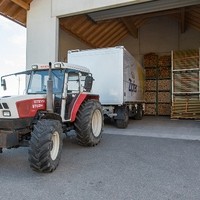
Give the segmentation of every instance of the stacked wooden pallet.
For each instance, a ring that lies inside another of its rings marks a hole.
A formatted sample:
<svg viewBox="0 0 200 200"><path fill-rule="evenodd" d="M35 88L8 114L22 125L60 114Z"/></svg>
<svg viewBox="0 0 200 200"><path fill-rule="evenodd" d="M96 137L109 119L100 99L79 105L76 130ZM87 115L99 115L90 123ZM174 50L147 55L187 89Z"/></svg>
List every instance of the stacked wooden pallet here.
<svg viewBox="0 0 200 200"><path fill-rule="evenodd" d="M170 115L170 109L171 95L170 93L171 83L170 79L171 75L171 56L167 55L158 56L158 55L154 53L150 53L145 55L144 56L144 65L146 73L146 80L145 97L146 103L145 114L148 115Z"/></svg>
<svg viewBox="0 0 200 200"><path fill-rule="evenodd" d="M188 71L190 72L174 73L173 84L174 82L174 92L185 92L185 93L189 92L193 92L198 91L199 87L199 72L197 71L192 72Z"/></svg>
<svg viewBox="0 0 200 200"><path fill-rule="evenodd" d="M158 55L154 53L149 53L144 55L144 62L143 64L145 68L146 73L145 96L145 102L146 100L145 109L145 115L156 115L156 111L157 91L157 84L156 80L158 75L157 76L158 59Z"/></svg>
<svg viewBox="0 0 200 200"><path fill-rule="evenodd" d="M182 69L186 69L199 68L199 50L197 49L191 49L187 50L183 50L177 51L173 51L173 61L172 59L173 64L173 68L174 70L178 69L178 70Z"/></svg>
<svg viewBox="0 0 200 200"><path fill-rule="evenodd" d="M160 91L165 90L166 91L170 91L171 87L171 80L167 79L165 80L158 80L158 90Z"/></svg>
<svg viewBox="0 0 200 200"><path fill-rule="evenodd" d="M170 115L171 107L171 103L170 105L171 99L171 92L170 94L171 86L171 56L169 55L163 55L159 57L158 66L159 70L158 77L158 115Z"/></svg>
<svg viewBox="0 0 200 200"><path fill-rule="evenodd" d="M172 65L173 63L172 71L172 99L171 118L180 118L189 119L193 118L198 119L200 118L200 69L199 50L197 49L191 49L193 50L177 51L172 52Z"/></svg>
<svg viewBox="0 0 200 200"><path fill-rule="evenodd" d="M172 105L171 114L172 118L176 118L193 119L199 119L200 117L200 101L198 100L178 100L173 102L172 101Z"/></svg>
<svg viewBox="0 0 200 200"><path fill-rule="evenodd" d="M169 55L162 55L164 56L160 56L158 61L158 65L159 69L158 76L159 79L169 79L171 76L171 56Z"/></svg>
<svg viewBox="0 0 200 200"><path fill-rule="evenodd" d="M170 116L171 109L171 105L168 103L164 103L162 104L158 104L158 115L161 116Z"/></svg>
<svg viewBox="0 0 200 200"><path fill-rule="evenodd" d="M145 68L150 68L159 66L158 65L158 55L155 53L149 53L144 55L144 60L143 64Z"/></svg>

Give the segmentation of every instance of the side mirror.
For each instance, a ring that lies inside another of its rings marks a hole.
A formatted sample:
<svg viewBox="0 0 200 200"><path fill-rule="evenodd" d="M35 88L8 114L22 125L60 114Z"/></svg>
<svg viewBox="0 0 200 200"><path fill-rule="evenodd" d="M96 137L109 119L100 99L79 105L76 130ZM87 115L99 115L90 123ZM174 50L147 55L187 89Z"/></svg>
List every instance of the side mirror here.
<svg viewBox="0 0 200 200"><path fill-rule="evenodd" d="M85 81L84 88L86 92L90 92L92 88L93 83L93 79L94 80L92 76L86 76Z"/></svg>
<svg viewBox="0 0 200 200"><path fill-rule="evenodd" d="M6 90L7 89L6 84L6 83L5 79L1 79L1 85L3 88L3 90Z"/></svg>

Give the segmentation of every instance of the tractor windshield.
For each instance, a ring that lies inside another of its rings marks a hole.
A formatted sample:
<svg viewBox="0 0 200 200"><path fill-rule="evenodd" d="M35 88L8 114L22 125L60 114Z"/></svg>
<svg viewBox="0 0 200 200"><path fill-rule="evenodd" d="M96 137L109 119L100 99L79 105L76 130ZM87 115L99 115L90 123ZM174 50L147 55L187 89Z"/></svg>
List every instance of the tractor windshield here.
<svg viewBox="0 0 200 200"><path fill-rule="evenodd" d="M27 93L30 94L43 94L47 92L47 81L49 77L48 75L49 71L47 70L36 70L38 71L33 71L28 87ZM63 89L64 74L64 70L56 69L54 69L50 72L52 72L53 88L53 93L56 94L61 94Z"/></svg>

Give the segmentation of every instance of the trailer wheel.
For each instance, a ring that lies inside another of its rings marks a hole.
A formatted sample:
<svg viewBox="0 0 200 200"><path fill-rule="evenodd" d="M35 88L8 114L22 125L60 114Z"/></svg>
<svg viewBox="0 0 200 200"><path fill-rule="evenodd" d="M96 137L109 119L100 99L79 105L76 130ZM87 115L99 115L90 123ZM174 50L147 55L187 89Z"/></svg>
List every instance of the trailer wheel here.
<svg viewBox="0 0 200 200"><path fill-rule="evenodd" d="M125 114L124 119L116 119L116 122L115 120L117 128L119 128L123 129L127 128L129 121L129 117L127 112L125 112L124 116Z"/></svg>
<svg viewBox="0 0 200 200"><path fill-rule="evenodd" d="M30 166L33 170L40 172L50 172L54 171L57 167L58 166L61 155L62 147L63 143L62 136L62 126L59 120L53 120L41 119L34 127L34 129L31 135L30 143L30 147L28 152L29 156L29 160Z"/></svg>
<svg viewBox="0 0 200 200"><path fill-rule="evenodd" d="M77 114L76 120L75 123L75 129L77 133L77 138L76 138L79 144L83 146L93 146L97 145L100 141L102 136L103 122L103 114L101 105L98 101L94 100L88 100L82 104Z"/></svg>
<svg viewBox="0 0 200 200"><path fill-rule="evenodd" d="M143 108L141 104L139 104L136 111L135 119L137 120L141 120L143 116Z"/></svg>

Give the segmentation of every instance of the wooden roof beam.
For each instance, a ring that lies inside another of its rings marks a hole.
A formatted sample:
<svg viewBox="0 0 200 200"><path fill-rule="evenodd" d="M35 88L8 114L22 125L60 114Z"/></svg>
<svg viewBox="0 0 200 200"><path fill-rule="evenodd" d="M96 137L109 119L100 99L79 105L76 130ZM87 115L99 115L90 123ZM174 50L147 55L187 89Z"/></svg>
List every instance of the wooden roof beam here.
<svg viewBox="0 0 200 200"><path fill-rule="evenodd" d="M135 25L133 21L132 21L130 17L125 17L121 18L122 21L128 30L131 35L135 38L138 38L138 29Z"/></svg>
<svg viewBox="0 0 200 200"><path fill-rule="evenodd" d="M19 6L27 11L30 10L30 5L25 2L21 0L11 0L11 1Z"/></svg>

